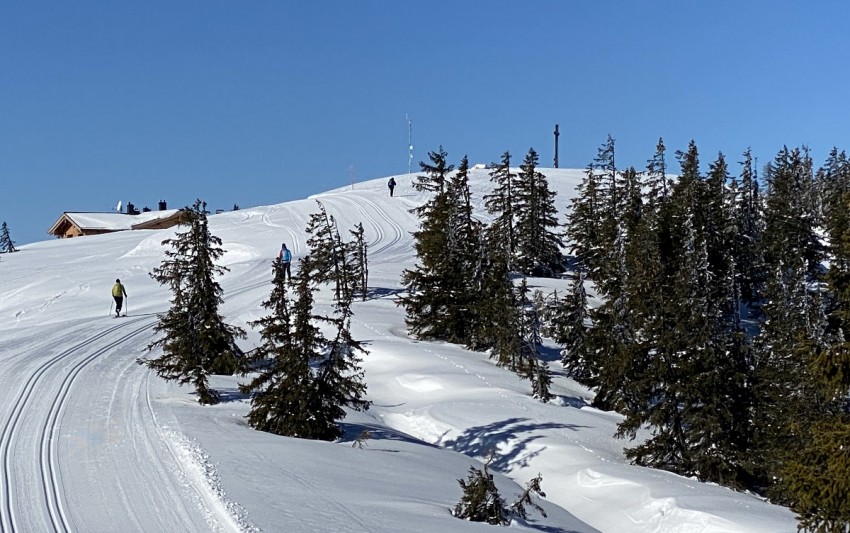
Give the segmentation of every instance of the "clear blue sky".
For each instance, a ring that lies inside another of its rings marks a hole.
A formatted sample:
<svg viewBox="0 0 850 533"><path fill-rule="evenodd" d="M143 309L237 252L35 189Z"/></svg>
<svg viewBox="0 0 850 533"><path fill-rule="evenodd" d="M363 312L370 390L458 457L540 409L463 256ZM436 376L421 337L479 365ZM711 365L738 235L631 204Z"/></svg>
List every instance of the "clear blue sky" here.
<svg viewBox="0 0 850 533"><path fill-rule="evenodd" d="M63 211L107 211L120 200L154 208L160 198L177 208L202 197L212 209L269 204L295 199L357 181L408 171L408 114L413 121L414 165L442 144L454 164L466 153L473 163L495 161L508 149L518 163L531 146L539 152L542 166L553 166L555 123L560 125L560 167L585 167L609 133L616 139L618 165L643 167L661 136L669 150L671 171L678 170L672 153L696 140L704 167L722 150L737 173L741 152L750 146L763 165L783 146L809 145L818 166L832 147L846 148L850 113L848 69L850 1L721 0L611 1L602 0L294 1L147 0L137 2L104 0L0 2L0 221L6 221L18 244L50 238L45 231Z"/></svg>

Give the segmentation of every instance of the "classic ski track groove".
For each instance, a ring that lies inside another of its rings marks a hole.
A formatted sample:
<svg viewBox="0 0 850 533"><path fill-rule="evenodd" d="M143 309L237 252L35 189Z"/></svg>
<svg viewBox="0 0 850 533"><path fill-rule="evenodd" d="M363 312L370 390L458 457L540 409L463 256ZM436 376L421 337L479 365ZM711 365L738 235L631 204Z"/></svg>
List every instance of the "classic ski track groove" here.
<svg viewBox="0 0 850 533"><path fill-rule="evenodd" d="M2 505L0 505L0 531L11 532L19 530L15 513L15 506L11 490L12 470L12 447L21 417L38 385L47 372L65 358L121 329L148 319L144 317L127 321L109 328L59 353L48 360L35 370L26 381L13 402L13 406L9 418L5 421L0 442L0 455L2 455ZM54 439L58 418L73 382L83 368L111 349L150 328L152 324L146 324L88 355L74 365L61 384L59 393L54 399L49 413L41 432L39 462L46 508L54 531L72 531L60 498L61 491L57 474Z"/></svg>
<svg viewBox="0 0 850 533"><path fill-rule="evenodd" d="M400 225L396 222L377 204L370 199L357 194L359 200L373 208L380 218L393 228L394 236L386 243L377 248L373 248L387 240L383 227L358 201L341 194L322 196L321 201L327 201L338 206L342 203L349 205L354 205L372 227L376 235L375 239L368 244L370 256L382 254L397 245L404 237L405 233ZM268 279L233 288L225 291L225 295L229 297L237 296L270 284L272 279ZM293 253L298 253L301 247L300 242L292 230L286 227L292 238L292 247ZM269 259L270 266L273 259ZM278 225L274 227L283 227Z"/></svg>
<svg viewBox="0 0 850 533"><path fill-rule="evenodd" d="M373 227L378 236L374 242L368 244L371 249L376 246L384 240L386 236L382 225L364 208L362 204L366 204L373 209L384 222L393 229L394 235L387 243L375 248L370 252L377 255L386 252L399 243L403 238L405 233L400 225L389 216L384 209L372 200L364 196L355 194L358 200L355 200L349 196L341 194L330 196L330 198L342 200L348 203L355 205L358 210L363 216Z"/></svg>

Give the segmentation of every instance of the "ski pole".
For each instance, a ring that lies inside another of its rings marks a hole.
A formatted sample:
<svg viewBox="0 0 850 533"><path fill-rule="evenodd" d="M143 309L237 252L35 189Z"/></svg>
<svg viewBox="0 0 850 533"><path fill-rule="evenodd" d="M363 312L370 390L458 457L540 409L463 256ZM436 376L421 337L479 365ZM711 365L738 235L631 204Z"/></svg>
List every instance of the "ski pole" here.
<svg viewBox="0 0 850 533"><path fill-rule="evenodd" d="M111 316L111 312L113 307L113 301L110 301L110 306L108 316Z"/></svg>
<svg viewBox="0 0 850 533"><path fill-rule="evenodd" d="M125 295L124 302L124 315L126 318L128 311L129 307L128 302L129 301L128 296Z"/></svg>

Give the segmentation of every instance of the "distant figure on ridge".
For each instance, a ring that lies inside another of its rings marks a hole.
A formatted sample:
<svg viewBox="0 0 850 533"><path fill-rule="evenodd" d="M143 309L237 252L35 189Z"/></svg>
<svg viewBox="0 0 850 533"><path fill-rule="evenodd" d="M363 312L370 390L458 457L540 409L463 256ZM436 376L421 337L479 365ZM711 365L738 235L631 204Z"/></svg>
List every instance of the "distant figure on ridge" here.
<svg viewBox="0 0 850 533"><path fill-rule="evenodd" d="M391 177L388 182L389 194L390 192L390 197L393 197L393 194L396 183L393 177Z"/></svg>
<svg viewBox="0 0 850 533"><path fill-rule="evenodd" d="M123 298L128 295L122 283L121 285L120 279L116 279L116 282L112 289L112 295L114 299L116 306L116 317L120 316L120 312L122 308Z"/></svg>
<svg viewBox="0 0 850 533"><path fill-rule="evenodd" d="M280 253L279 251L278 257L281 261L283 265L286 278L291 282L291 271L290 267L292 256L291 251L287 247L285 243L282 243Z"/></svg>

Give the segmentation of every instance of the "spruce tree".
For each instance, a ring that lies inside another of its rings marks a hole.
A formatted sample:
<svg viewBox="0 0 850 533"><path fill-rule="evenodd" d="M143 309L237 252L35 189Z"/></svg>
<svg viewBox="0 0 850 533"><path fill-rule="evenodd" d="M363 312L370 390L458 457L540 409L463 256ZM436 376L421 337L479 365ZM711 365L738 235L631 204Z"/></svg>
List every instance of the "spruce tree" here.
<svg viewBox="0 0 850 533"><path fill-rule="evenodd" d="M762 249L763 239L763 214L757 176L750 149L744 152L739 186L733 207L733 216L736 227L736 239L733 244L733 258L736 268L736 274L740 281L741 296L746 305L753 309L758 303L759 297L765 278L765 268Z"/></svg>
<svg viewBox="0 0 850 533"><path fill-rule="evenodd" d="M585 172L585 176L576 189L576 194L571 200L571 207L568 219L566 234L568 240L570 253L573 254L577 267L588 273L591 279L596 279L602 265L604 243L600 240L601 230L601 217L602 209L599 195L600 179L593 166L589 165Z"/></svg>
<svg viewBox="0 0 850 533"><path fill-rule="evenodd" d="M11 239L8 227L5 220L0 227L0 248L6 253L10 253L18 251L14 246L15 242Z"/></svg>
<svg viewBox="0 0 850 533"><path fill-rule="evenodd" d="M557 210L554 203L555 192L549 190L547 177L537 170L539 155L531 148L522 163L516 182L515 191L516 204L514 210L516 221L515 229L517 262L518 268L527 275L552 276L564 271L564 261L560 249L562 243L558 229Z"/></svg>
<svg viewBox="0 0 850 533"><path fill-rule="evenodd" d="M440 327L444 333L443 339L471 346L474 333L478 328L477 306L480 295L470 289L476 282L476 276L480 274L477 267L480 256L480 236L483 230L480 223L474 219L468 180L469 168L468 158L464 155L456 171L450 178L446 189L448 217L446 247L444 251L443 272L444 287L448 290L445 317Z"/></svg>
<svg viewBox="0 0 850 533"><path fill-rule="evenodd" d="M527 281L524 277L517 290L520 316L520 344L521 366L516 369L524 377L530 379L532 386L532 396L544 403L553 398L550 388L552 381L550 371L546 362L542 360L540 349L542 344L541 323L538 308L533 299L529 299Z"/></svg>
<svg viewBox="0 0 850 533"><path fill-rule="evenodd" d="M424 172L413 185L419 190L435 193L425 204L410 211L420 217L420 230L414 233L417 264L413 270L404 270L401 282L408 287L407 294L399 300L406 310L406 320L410 333L422 339L440 339L469 346L481 346L482 317L478 316L476 300L479 296L470 289L483 282L481 266L481 225L474 219L468 182L469 160L464 156L457 171L452 174L453 166L447 164L445 151L429 153L432 164L420 163Z"/></svg>
<svg viewBox="0 0 850 533"><path fill-rule="evenodd" d="M837 148L833 147L826 161L818 172L818 180L823 207L823 215L827 218L836 214L835 211L846 210L846 204L843 200L850 191L850 163L844 151L839 152Z"/></svg>
<svg viewBox="0 0 850 533"><path fill-rule="evenodd" d="M320 438L311 408L314 404L315 390L310 364L312 360L321 350L325 343L319 329L312 321L313 290L305 278L298 278L298 299L293 301L288 297L285 273L279 257L273 264L273 286L270 296L262 305L270 311L269 315L250 323L254 327L259 327L263 343L251 352L250 361L257 370L257 374L249 383L239 385L243 393L251 394L251 410L247 416L250 425L256 429L281 435L305 438Z"/></svg>
<svg viewBox="0 0 850 533"><path fill-rule="evenodd" d="M781 493L787 496L793 510L799 514L799 528L817 532L844 532L850 529L850 501L846 496L850 490L847 481L850 477L850 402L847 395L850 385L850 343L846 335L850 328L850 221L845 207L850 201L850 190L845 182L846 159L834 149L826 166L819 173L825 177L824 210L831 255L826 279L831 297L827 347L814 351L807 367L819 400L819 418L808 424L802 421L800 431L805 433L805 438L800 439L800 449L789 457L782 466L780 479L784 482Z"/></svg>
<svg viewBox="0 0 850 533"><path fill-rule="evenodd" d="M647 197L647 208L651 211L657 211L661 205L667 200L669 194L670 184L666 174L667 170L666 163L666 148L663 142L663 139L659 138L654 156L647 162L644 184L645 182Z"/></svg>
<svg viewBox="0 0 850 533"><path fill-rule="evenodd" d="M475 329L470 347L474 349L490 349L490 356L501 366L508 366L519 357L520 344L517 332L519 328L519 314L509 269L508 249L505 243L482 238L477 274L474 278L473 292L479 294L479 301L475 309L476 317Z"/></svg>
<svg viewBox="0 0 850 533"><path fill-rule="evenodd" d="M310 250L309 258L305 259L304 270L310 273L315 284L333 283L335 298L337 300L351 297L356 280L354 274L354 265L348 252L350 247L345 245L340 239L336 222L333 216L328 214L323 204L317 200L319 212L311 214L305 231L309 236L307 243Z"/></svg>
<svg viewBox="0 0 850 533"><path fill-rule="evenodd" d="M516 250L514 221L515 187L516 174L512 173L510 165L511 157L507 151L502 155L501 162L491 164L490 180L493 184L492 192L484 196L485 208L494 218L488 229L488 235L490 239L503 243L507 249L508 256L512 262Z"/></svg>
<svg viewBox="0 0 850 533"><path fill-rule="evenodd" d="M588 335L590 320L587 295L584 285L584 274L580 270L575 276L569 293L562 301L554 319L554 340L563 347L561 352L563 365L569 376L581 384L588 385L592 374L590 366L591 356Z"/></svg>
<svg viewBox="0 0 850 533"><path fill-rule="evenodd" d="M362 223L358 223L350 233L353 238L348 248L348 252L352 269L353 282L355 293L359 293L362 301L366 300L368 293L368 245L365 240L364 235L365 232Z"/></svg>
<svg viewBox="0 0 850 533"><path fill-rule="evenodd" d="M812 342L811 322L813 302L807 287L805 261L800 255L776 265L766 283L761 328L757 338L754 379L753 444L759 458L758 465L760 477L768 486L770 493L779 501L787 501L786 485L782 473L784 466L809 437L809 427L825 415L817 387L812 377L812 361L820 350Z"/></svg>
<svg viewBox="0 0 850 533"><path fill-rule="evenodd" d="M814 533L845 533L850 530L850 500L847 496L850 492L850 445L850 415L816 423L812 428L802 448L792 455L785 470L788 485L787 492L792 502L791 509L798 514L798 529Z"/></svg>
<svg viewBox="0 0 850 533"><path fill-rule="evenodd" d="M811 161L807 153L803 150L784 147L767 167L765 178L768 184L768 190L765 202L765 220L764 243L765 262L768 270L782 261L792 260L796 257L801 257L805 262L806 277L811 281L819 278L820 264L823 257L823 246L817 234L818 219L812 199L814 195Z"/></svg>
<svg viewBox="0 0 850 533"><path fill-rule="evenodd" d="M368 409L370 403L363 399L366 389L360 364L362 355L367 353L360 342L353 338L350 328L353 315L352 304L358 281L356 258L349 253L351 246L342 242L334 218L328 215L320 202L320 213L312 214L306 232L312 236L308 239L309 253L300 263L298 277L317 285L329 282L335 289L332 315L315 315L315 320L323 323L334 332L333 336L323 337L321 350L311 354L310 358L316 361L316 369L312 387L311 402L308 406L316 439L334 440L342 434L337 422L346 417L345 406L359 411Z"/></svg>
<svg viewBox="0 0 850 533"><path fill-rule="evenodd" d="M447 163L445 151L440 147L439 151L429 153L430 165L420 161L420 166L424 174L417 176L417 180L412 183L415 190L422 192L429 192L433 194L424 204L410 211L421 219L419 229L413 233L416 256L416 264L412 270L405 270L402 274L401 282L406 288L406 294L399 298L399 304L405 308L407 327L411 334L421 339L441 339L443 334L440 328L444 320L450 300L450 292L447 285L446 250L448 243L450 211L446 185L453 166Z"/></svg>
<svg viewBox="0 0 850 533"><path fill-rule="evenodd" d="M198 199L191 208L185 207L187 220L179 226L189 226L185 231L178 231L175 238L163 240L163 245L172 248L165 251L166 257L158 268L154 269L151 277L172 290L172 307L160 319L154 330L163 333L162 337L148 346L149 351L159 347L163 353L155 359L140 359L139 363L148 366L164 379L194 384L200 404L214 404L219 402L221 396L208 386L208 375L213 374L233 374L237 369L242 353L234 340L245 336L243 329L225 323L217 308L223 301L222 288L215 279L229 269L214 264L224 253L220 239L209 232L206 205Z"/></svg>
<svg viewBox="0 0 850 533"><path fill-rule="evenodd" d="M454 517L475 522L484 522L491 525L507 526L510 522L510 518L506 502L501 496L493 480L493 475L488 472L486 463L482 471L470 465L467 480L457 480L463 492L462 497L452 512Z"/></svg>

